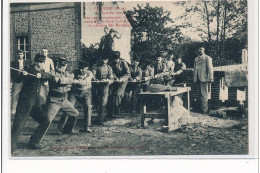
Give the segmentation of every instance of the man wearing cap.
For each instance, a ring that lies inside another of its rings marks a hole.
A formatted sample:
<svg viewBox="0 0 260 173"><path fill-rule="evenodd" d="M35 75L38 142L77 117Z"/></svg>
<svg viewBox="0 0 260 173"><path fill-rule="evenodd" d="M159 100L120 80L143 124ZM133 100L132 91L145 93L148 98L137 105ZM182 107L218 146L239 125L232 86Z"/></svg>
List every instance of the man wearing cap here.
<svg viewBox="0 0 260 173"><path fill-rule="evenodd" d="M197 83L198 87L198 99L200 102L200 107L203 114L206 114L208 111L208 83L211 82L209 83L213 82L214 79L213 74L213 69L212 58L205 54L205 49L204 47L200 47L198 51L199 55L199 56L195 58L194 65L194 83Z"/></svg>
<svg viewBox="0 0 260 173"><path fill-rule="evenodd" d="M106 105L107 105L109 90L109 85L112 84L113 80L113 72L112 68L108 65L107 66L108 61L108 57L103 55L102 57L101 55L101 60L97 66L97 67L95 70L95 76L94 80L98 82L95 83L94 81L94 87L93 85L94 92L96 95L98 111L98 125L103 125L103 122L105 118Z"/></svg>
<svg viewBox="0 0 260 173"><path fill-rule="evenodd" d="M56 115L60 109L64 112L71 116L75 116L74 117L78 116L79 112L75 109L73 104L67 100L68 90L70 89L70 85L73 84L78 84L79 80L74 80L74 75L69 73L66 71L67 67L67 63L66 58L61 57L57 66L55 74L48 77L50 89L47 101L47 110L45 116L45 121L41 121L31 137L27 147L30 149L41 149L42 147L40 144L40 142L44 136Z"/></svg>
<svg viewBox="0 0 260 173"><path fill-rule="evenodd" d="M172 54L171 52L167 57L167 58L165 62L166 66L166 70L169 71L173 71L175 66L175 64L173 60L174 56L173 52Z"/></svg>
<svg viewBox="0 0 260 173"><path fill-rule="evenodd" d="M170 73L164 76L165 84L166 85L172 86L170 85L172 85L174 81L171 75L170 74L174 72L175 64L173 60L174 56L174 55L172 52L168 57L167 55L167 60L165 61L166 71L166 72Z"/></svg>
<svg viewBox="0 0 260 173"><path fill-rule="evenodd" d="M147 81L143 83L142 82L141 91L144 92L148 91L148 87L150 86L150 78L151 80L154 76L154 68L152 68L150 62L148 61L146 61L144 65L144 67L142 75L144 81Z"/></svg>
<svg viewBox="0 0 260 173"><path fill-rule="evenodd" d="M187 69L186 68L186 67L185 63L182 62L182 58L179 56L176 63L175 64L174 72L173 75L175 80L174 83L176 84L180 84L184 82L183 70Z"/></svg>
<svg viewBox="0 0 260 173"><path fill-rule="evenodd" d="M41 121L41 117L38 116L42 115L40 113L43 108L43 105L44 107L46 103L49 90L49 86L48 79L44 79L46 80L41 80L41 85L39 93L39 96L35 103L35 105L32 111L31 115L34 119L34 120L38 122ZM46 48L42 48L39 54L36 55L35 61L38 63L39 63L40 68L43 69L44 72L50 74L54 74L55 71L54 66L53 60L48 57L48 49Z"/></svg>
<svg viewBox="0 0 260 173"><path fill-rule="evenodd" d="M23 83L23 74L24 73L12 70L11 71L12 90L11 107L11 113L14 114L15 114L16 110L16 108L20 91L21 91ZM30 63L28 60L24 60L24 53L22 50L18 50L17 53L17 59L11 63L11 67L22 71L27 67L27 69Z"/></svg>
<svg viewBox="0 0 260 173"><path fill-rule="evenodd" d="M131 78L130 76L129 81L127 87L127 92L132 92L131 100L131 104L133 109L132 110L133 113L138 112L139 112L138 99L138 93L140 93L140 82L142 78L142 69L138 66L139 64L139 58L134 58L132 61L132 66L131 64L130 68Z"/></svg>
<svg viewBox="0 0 260 173"><path fill-rule="evenodd" d="M75 75L75 79L79 81L79 83L73 84L69 93L68 99L74 106L77 101L81 103L83 105L84 113L84 129L81 131L85 133L90 133L92 132L90 128L89 127L91 124L92 107L91 98L92 100L91 91L91 81L93 77L93 73L89 70L89 63L84 61L80 61L82 62L79 62L79 69L76 70L74 74ZM68 114L64 113L61 118L58 127L58 132L67 134L71 134L75 133L73 132L74 126L75 126L77 121L77 117L73 116L69 116Z"/></svg>
<svg viewBox="0 0 260 173"><path fill-rule="evenodd" d="M165 73L167 69L166 68L166 64L162 61L162 57L158 56L160 57L157 57L156 62L154 66L154 72L156 80L154 80L154 83L158 83L160 84L164 83L164 79L163 78Z"/></svg>
<svg viewBox="0 0 260 173"><path fill-rule="evenodd" d="M44 72L44 70L39 66L39 62L35 62L24 68L23 77L23 83L22 88L19 95L17 107L13 124L11 132L11 153L15 150L20 134L26 123L29 115L33 114L33 113L35 109L35 105L40 96L39 95L42 82L44 79L48 78L48 74ZM38 120L40 118L39 114L38 116ZM28 73L32 74L33 75L28 75ZM39 113L42 110L38 110ZM36 76L31 76L34 75Z"/></svg>
<svg viewBox="0 0 260 173"><path fill-rule="evenodd" d="M113 70L113 74L115 82L111 85L111 90L110 101L108 107L109 107L108 112L108 117L112 117L112 116L114 112L117 116L120 113L119 106L121 104L121 100L124 95L125 87L126 89L127 82L130 76L130 70L126 61L120 58L120 52L116 51L114 54L114 57L115 59L111 66Z"/></svg>

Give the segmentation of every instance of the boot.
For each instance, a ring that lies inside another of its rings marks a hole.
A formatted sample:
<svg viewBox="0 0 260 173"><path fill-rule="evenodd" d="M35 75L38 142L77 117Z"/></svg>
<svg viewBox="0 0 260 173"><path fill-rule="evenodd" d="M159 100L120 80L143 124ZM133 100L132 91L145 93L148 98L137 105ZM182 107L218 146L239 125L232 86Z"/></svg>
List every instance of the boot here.
<svg viewBox="0 0 260 173"><path fill-rule="evenodd" d="M76 124L78 117L76 116L77 117L73 116L69 116L69 117L66 124L65 125L63 131L64 134L74 134L75 132L73 130Z"/></svg>

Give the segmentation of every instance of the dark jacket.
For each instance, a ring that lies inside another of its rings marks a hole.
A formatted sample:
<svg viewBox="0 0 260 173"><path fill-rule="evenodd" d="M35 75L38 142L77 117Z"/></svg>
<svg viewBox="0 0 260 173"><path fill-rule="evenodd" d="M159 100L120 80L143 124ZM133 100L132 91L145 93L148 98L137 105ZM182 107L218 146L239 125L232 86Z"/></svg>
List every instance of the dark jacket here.
<svg viewBox="0 0 260 173"><path fill-rule="evenodd" d="M80 70L76 70L74 73L74 76L77 81L78 79L80 83L76 84L73 84L71 90L73 93L78 94L80 95L84 93L84 91L87 91L88 93L88 89L92 88L91 87L91 83L86 82L89 80L90 82L93 77L93 73L89 70L87 70L82 73L81 72Z"/></svg>
<svg viewBox="0 0 260 173"><path fill-rule="evenodd" d="M108 65L101 65L101 64L97 66L95 73L95 77L97 80L101 80L106 79L113 80L113 72L112 68Z"/></svg>
<svg viewBox="0 0 260 173"><path fill-rule="evenodd" d="M154 76L154 68L147 66L149 67L146 67L143 71L143 72L142 76L145 77L150 77Z"/></svg>
<svg viewBox="0 0 260 173"><path fill-rule="evenodd" d="M126 61L121 59L120 60L117 64L115 61L114 61L111 66L113 70L114 74L114 78L115 77L119 79L122 79L123 81L127 81L130 76L130 70L128 66Z"/></svg>
<svg viewBox="0 0 260 173"><path fill-rule="evenodd" d="M131 76L132 79L141 80L142 78L142 69L140 67L136 67L135 69L135 66L131 66L130 68Z"/></svg>
<svg viewBox="0 0 260 173"><path fill-rule="evenodd" d="M162 73L166 71L166 64L162 62L160 63L155 62L157 63L154 65L154 73L155 75L158 74Z"/></svg>
<svg viewBox="0 0 260 173"><path fill-rule="evenodd" d="M58 71L56 71L54 75L52 75L48 76L50 90L49 92L49 96L51 97L66 98L67 96L68 91L71 89L71 85L73 84L74 76L74 74L72 74L66 71L65 73L62 73Z"/></svg>
<svg viewBox="0 0 260 173"><path fill-rule="evenodd" d="M11 71L11 81L14 82L19 83L23 81L23 74L24 73L20 72L10 69ZM32 63L28 60L23 60L23 69L21 69L26 71L27 69L28 71L29 65ZM11 63L10 65L12 68L19 69L19 62L20 61L16 60L12 62Z"/></svg>
<svg viewBox="0 0 260 173"><path fill-rule="evenodd" d="M111 35L109 34L106 35L101 38L101 39L99 47L99 51L112 51L114 43L114 41Z"/></svg>
<svg viewBox="0 0 260 173"><path fill-rule="evenodd" d="M175 63L174 73L182 74L180 73L184 72L182 71L186 69L186 65L182 62L179 64L180 63Z"/></svg>
<svg viewBox="0 0 260 173"><path fill-rule="evenodd" d="M24 101L29 104L34 104L34 103L37 98L39 94L41 85L43 80L47 80L45 79L48 78L49 74L45 73L43 69L40 68L37 64L38 63L32 63L32 64L28 66L25 70L29 73L36 75L37 73L41 73L42 77L42 78L39 79L34 76L29 75L23 76L22 77L23 81L23 85L19 95L18 105L21 97L22 102L23 101Z"/></svg>
<svg viewBox="0 0 260 173"><path fill-rule="evenodd" d="M186 65L182 62L179 64L180 63L175 63L175 67L174 69L175 77L174 75L175 81L175 83L183 83L185 80L183 73L183 69L184 70L186 69Z"/></svg>

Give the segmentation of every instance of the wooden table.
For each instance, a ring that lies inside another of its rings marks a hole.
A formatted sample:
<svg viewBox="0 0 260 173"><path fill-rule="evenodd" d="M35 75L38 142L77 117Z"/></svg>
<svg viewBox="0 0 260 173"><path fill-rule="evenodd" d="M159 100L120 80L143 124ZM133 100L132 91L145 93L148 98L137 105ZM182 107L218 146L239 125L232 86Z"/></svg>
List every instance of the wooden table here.
<svg viewBox="0 0 260 173"><path fill-rule="evenodd" d="M189 93L191 89L190 87L177 87L177 91L172 91L154 92L149 92L151 91L139 93L141 102L141 124L144 129L145 127L145 118L154 118L165 119L166 121L167 126L169 126L169 122L168 121L170 113L170 105L171 97L172 97L185 93L187 93L187 108L189 112L190 110L190 95ZM153 95L157 95L162 97L163 95L165 102L164 100L165 108L165 113L157 113L159 112L154 113L150 112L149 114L146 109L146 105L147 97L151 96Z"/></svg>

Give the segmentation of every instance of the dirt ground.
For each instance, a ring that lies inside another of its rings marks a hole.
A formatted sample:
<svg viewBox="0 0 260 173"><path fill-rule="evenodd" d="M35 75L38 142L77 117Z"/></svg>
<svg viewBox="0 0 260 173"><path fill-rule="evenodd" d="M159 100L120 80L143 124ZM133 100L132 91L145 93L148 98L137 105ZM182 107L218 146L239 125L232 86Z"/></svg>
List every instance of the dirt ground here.
<svg viewBox="0 0 260 173"><path fill-rule="evenodd" d="M147 119L148 126L144 129L141 126L141 120L140 115L123 113L120 117L106 121L104 126L99 126L95 125L95 118L96 114L93 115L92 132L87 134L79 133L72 135L59 135L56 133L57 125L61 114L57 115L45 137L42 141L43 149L37 150L30 150L26 147L30 137L37 125L30 117L19 141L17 150L11 155L16 157L61 156L118 156L141 155L215 155L238 154L248 154L248 123L247 118L231 117L224 118L213 117L192 112L191 113L194 123L186 125L175 131L167 133L161 130L165 120L153 119L155 120ZM83 128L82 120L83 120L82 110L75 130L77 131Z"/></svg>

